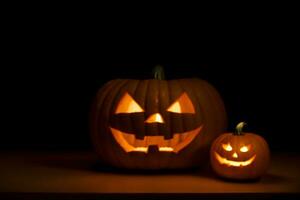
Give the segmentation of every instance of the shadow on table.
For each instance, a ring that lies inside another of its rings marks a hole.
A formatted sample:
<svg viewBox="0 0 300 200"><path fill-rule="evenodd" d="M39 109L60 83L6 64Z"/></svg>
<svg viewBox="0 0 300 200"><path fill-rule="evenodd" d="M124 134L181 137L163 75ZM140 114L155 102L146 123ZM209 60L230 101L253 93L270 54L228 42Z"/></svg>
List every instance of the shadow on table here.
<svg viewBox="0 0 300 200"><path fill-rule="evenodd" d="M168 175L172 174L181 175L198 176L207 178L218 179L222 180L226 182L249 183L255 183L257 182L277 184L278 183L282 183L286 181L286 178L275 174L266 174L263 178L259 179L243 181L236 181L228 179L221 178L216 175L208 164L199 168L184 169L178 170L179 169L149 170L134 170L122 169L108 166L98 161L96 156L91 154L77 154L67 154L51 155L40 157L35 157L25 160L31 164L43 166L51 168L62 169L74 170L95 172L113 174L138 175Z"/></svg>
<svg viewBox="0 0 300 200"><path fill-rule="evenodd" d="M262 183L266 183L268 184L270 183L275 184L282 183L288 181L286 177L281 176L274 174L267 173L261 180Z"/></svg>
<svg viewBox="0 0 300 200"><path fill-rule="evenodd" d="M126 174L150 175L157 174L163 175L166 174L195 174L203 176L207 176L211 177L214 176L208 164L200 168L183 169L177 170L179 169L148 170L133 170L117 168L106 165L98 161L96 156L91 154L84 154L80 155L80 153L76 154L68 154L64 154L50 155L44 155L43 157L39 156L34 157L26 158L26 162L30 163L30 164L59 169L77 170L84 171L90 171L102 173Z"/></svg>

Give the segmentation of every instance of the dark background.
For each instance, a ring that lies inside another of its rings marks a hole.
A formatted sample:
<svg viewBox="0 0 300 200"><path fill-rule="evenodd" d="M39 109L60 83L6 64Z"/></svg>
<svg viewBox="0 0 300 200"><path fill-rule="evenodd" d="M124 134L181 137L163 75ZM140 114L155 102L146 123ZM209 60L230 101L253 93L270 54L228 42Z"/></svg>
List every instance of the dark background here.
<svg viewBox="0 0 300 200"><path fill-rule="evenodd" d="M299 74L298 36L295 25L289 20L276 19L264 21L260 19L252 26L242 21L237 31L226 25L220 27L216 25L217 30L204 29L200 24L188 26L185 20L183 28L176 24L175 29L169 29L163 25L158 27L138 26L132 27L123 21L116 24L107 21L110 26L97 22L77 19L69 20L40 18L34 14L31 18L21 16L7 19L3 39L3 51L0 70L1 86L1 112L2 120L0 149L16 150L21 149L49 149L54 150L67 149L92 149L89 138L88 117L91 102L97 91L105 82L117 78L131 78L140 79L152 77L152 68L157 64L164 65L167 79L195 77L206 80L216 87L223 98L229 118L228 131L232 131L237 122L244 121L248 123L246 130L255 132L265 137L273 151L282 151L299 152L299 116L298 112Z"/></svg>
<svg viewBox="0 0 300 200"><path fill-rule="evenodd" d="M296 69L298 65L285 57L280 58L278 52L269 52L267 56L240 58L221 60L216 58L211 61L202 59L192 65L187 62L155 62L151 60L147 62L123 62L117 63L113 60L102 62L101 57L88 54L83 51L73 54L69 52L63 57L63 51L58 54L50 51L33 55L28 52L17 61L18 67L11 66L5 76L4 93L3 98L7 101L2 105L6 111L4 124L6 129L2 131L0 143L1 149L15 149L54 150L93 149L89 139L88 116L91 102L97 91L104 83L112 79L121 78L128 78L143 79L152 77L152 69L157 63L164 66L167 79L195 77L207 80L218 90L223 98L229 118L228 130L232 131L236 124L241 121L246 121L248 125L245 130L257 133L265 137L273 151L280 151L299 152L297 139L299 134L297 107L298 79Z"/></svg>

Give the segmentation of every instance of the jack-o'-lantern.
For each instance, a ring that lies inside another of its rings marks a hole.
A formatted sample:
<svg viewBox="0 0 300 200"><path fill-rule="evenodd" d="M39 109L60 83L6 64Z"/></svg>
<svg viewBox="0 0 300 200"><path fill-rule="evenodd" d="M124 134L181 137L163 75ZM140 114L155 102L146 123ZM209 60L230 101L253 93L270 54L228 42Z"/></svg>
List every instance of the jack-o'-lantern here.
<svg viewBox="0 0 300 200"><path fill-rule="evenodd" d="M266 171L269 164L269 150L268 145L264 139L260 136L256 134L250 133L243 133L242 130L245 124L243 121L236 126L236 132L223 134L216 139L213 143L210 153L211 162L213 170L219 175L224 178L244 180L245 179L256 179L262 176Z"/></svg>
<svg viewBox="0 0 300 200"><path fill-rule="evenodd" d="M218 93L210 84L205 81L197 79L183 79L166 81L162 79L163 69L158 67L155 73L155 79L145 80L112 80L99 90L94 105L92 106L91 125L91 135L94 146L102 161L113 166L125 168L144 169L181 168L192 167L201 165L204 160L208 161L209 149L211 143L226 127L227 120L223 103Z"/></svg>

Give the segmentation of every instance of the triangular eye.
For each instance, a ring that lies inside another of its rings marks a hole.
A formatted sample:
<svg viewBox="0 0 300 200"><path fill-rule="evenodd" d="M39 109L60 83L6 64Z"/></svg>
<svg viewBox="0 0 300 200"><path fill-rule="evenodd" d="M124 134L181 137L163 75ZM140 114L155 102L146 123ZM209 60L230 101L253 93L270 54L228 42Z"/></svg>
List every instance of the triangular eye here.
<svg viewBox="0 0 300 200"><path fill-rule="evenodd" d="M184 92L167 110L167 111L175 113L190 113L194 114L195 112L195 110L193 104L187 94Z"/></svg>
<svg viewBox="0 0 300 200"><path fill-rule="evenodd" d="M121 99L119 103L115 112L115 114L124 113L133 113L144 112L144 111L136 101L127 93L125 93L123 97Z"/></svg>

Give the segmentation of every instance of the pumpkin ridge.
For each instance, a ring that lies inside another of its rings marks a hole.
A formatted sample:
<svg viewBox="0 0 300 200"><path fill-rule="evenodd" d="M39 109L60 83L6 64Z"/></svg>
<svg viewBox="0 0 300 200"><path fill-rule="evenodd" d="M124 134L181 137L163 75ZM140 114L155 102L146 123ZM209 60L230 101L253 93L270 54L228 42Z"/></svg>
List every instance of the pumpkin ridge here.
<svg viewBox="0 0 300 200"><path fill-rule="evenodd" d="M97 131L97 123L94 121L97 121L97 113L98 109L97 106L99 102L99 98L103 97L103 94L107 89L107 88L112 87L111 84L114 81L109 81L109 82L105 84L102 88L97 91L99 91L94 99L93 99L90 113L89 114L90 124L89 122L90 128L90 136L91 142L93 146L96 145L94 142L96 140L95 138L95 134L92 134ZM103 155L102 151L100 150L103 150L95 147L94 148L99 151L97 152L102 155ZM102 95L100 95L101 93Z"/></svg>
<svg viewBox="0 0 300 200"><path fill-rule="evenodd" d="M102 111L101 108L105 101L107 95L110 91L113 88L117 85L120 84L121 80L118 79L118 80L108 82L105 86L107 86L108 87L104 87L99 91L103 94L101 96L97 95L95 101L97 102L93 105L95 106L94 110L95 110L94 118L91 120L94 125L93 124L93 129L91 133L92 143L94 145L102 159L106 162L108 162L106 158L106 153L104 153L102 148L97 145L99 144L95 142L99 140L99 136L101 139L101 137L98 132L99 128L98 119ZM100 104L101 106L99 106Z"/></svg>
<svg viewBox="0 0 300 200"><path fill-rule="evenodd" d="M219 113L219 118L217 123L223 123L222 128L224 131L227 127L227 115L225 106L223 101L221 101L222 98L220 93L218 93L216 88L212 85L207 82L208 81L202 80L202 82L206 84L206 85L209 89L209 90L214 97L213 99L216 101L216 107L218 107ZM224 122L220 119L224 119L225 117L225 121Z"/></svg>
<svg viewBox="0 0 300 200"><path fill-rule="evenodd" d="M104 93L102 97L102 101L98 101L100 102L98 103L102 105L97 109L97 114L95 117L94 121L97 125L96 129L96 133L92 134L97 138L93 140L95 143L98 150L103 149L104 149L103 147L99 146L98 147L99 143L97 141L102 139L102 132L99 132L100 128L100 124L98 123L99 119L100 116L103 115L104 110L103 107L104 103L107 102L108 96L110 95L110 91L116 87L119 87L123 82L123 80L118 79L116 80L111 82L111 87ZM111 152L107 152L101 155L103 160L109 163L110 162L108 158L109 157L114 157L113 153ZM107 118L107 121L102 123L104 123L107 124L109 120ZM104 108L106 108L105 106ZM105 143L104 145L106 145Z"/></svg>
<svg viewBox="0 0 300 200"><path fill-rule="evenodd" d="M202 87L205 92L208 96L207 99L208 97L208 102L212 105L217 105L218 103L214 97L213 96L211 92L212 90L208 88L208 84L209 85L207 82L201 81ZM222 130L218 130L219 127L217 126L212 126L212 132L214 132L215 133L213 138L211 142L216 138L218 134L220 134ZM219 111L217 107L218 106L211 106L212 110L212 113L219 113ZM215 124L219 124L218 115L217 115L212 119L215 121L212 121L214 125Z"/></svg>

